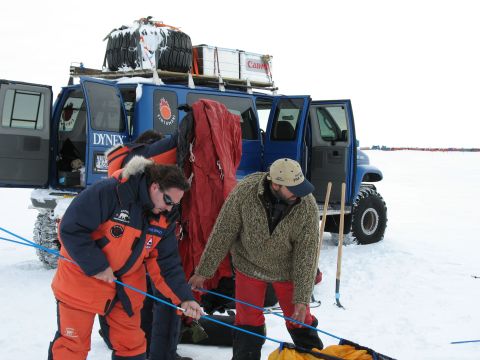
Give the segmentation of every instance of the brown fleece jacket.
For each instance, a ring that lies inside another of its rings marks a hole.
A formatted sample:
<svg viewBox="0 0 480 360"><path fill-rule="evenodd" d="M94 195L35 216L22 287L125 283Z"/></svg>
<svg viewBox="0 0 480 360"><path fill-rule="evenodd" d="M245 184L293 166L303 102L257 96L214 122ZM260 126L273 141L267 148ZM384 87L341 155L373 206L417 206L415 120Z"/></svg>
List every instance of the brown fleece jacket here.
<svg viewBox="0 0 480 360"><path fill-rule="evenodd" d="M230 250L234 267L247 276L269 282L278 281L293 281L294 287L293 303L309 304L311 298L318 261L319 251L319 215L317 205L313 195L304 196L277 225L270 235L266 210L262 201L267 173L254 173L243 179L230 194L222 208L195 273L208 278L213 276L219 264Z"/></svg>

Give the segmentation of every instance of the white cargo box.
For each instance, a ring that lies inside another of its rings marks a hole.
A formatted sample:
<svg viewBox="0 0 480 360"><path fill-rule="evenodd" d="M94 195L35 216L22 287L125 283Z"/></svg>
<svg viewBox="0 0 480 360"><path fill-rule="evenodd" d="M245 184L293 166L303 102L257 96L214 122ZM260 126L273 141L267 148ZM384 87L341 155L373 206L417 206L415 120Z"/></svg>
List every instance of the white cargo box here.
<svg viewBox="0 0 480 360"><path fill-rule="evenodd" d="M272 82L272 57L269 55L264 55L248 52L241 50L222 48L206 45L193 46L193 72L200 75L221 76L224 78L230 78L270 83Z"/></svg>

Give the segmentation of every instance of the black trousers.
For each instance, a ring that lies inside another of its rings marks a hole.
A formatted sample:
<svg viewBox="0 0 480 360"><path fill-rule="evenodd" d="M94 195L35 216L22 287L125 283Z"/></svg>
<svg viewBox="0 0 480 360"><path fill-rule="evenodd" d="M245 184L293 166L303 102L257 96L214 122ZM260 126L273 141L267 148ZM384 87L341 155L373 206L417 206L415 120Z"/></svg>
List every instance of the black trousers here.
<svg viewBox="0 0 480 360"><path fill-rule="evenodd" d="M146 334L147 342L147 352L149 360L175 360L177 345L180 339L181 321L181 317L176 314L176 309L147 297L142 312L142 328ZM166 301L170 301L154 289L154 296Z"/></svg>

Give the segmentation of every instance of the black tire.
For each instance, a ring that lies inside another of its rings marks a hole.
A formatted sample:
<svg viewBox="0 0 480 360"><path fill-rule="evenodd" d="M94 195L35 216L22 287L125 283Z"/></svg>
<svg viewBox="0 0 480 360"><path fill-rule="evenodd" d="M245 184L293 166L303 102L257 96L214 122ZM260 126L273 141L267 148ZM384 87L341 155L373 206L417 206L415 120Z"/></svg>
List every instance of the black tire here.
<svg viewBox="0 0 480 360"><path fill-rule="evenodd" d="M381 241L384 237L387 221L387 208L384 200L374 187L368 186L361 186L353 207L352 213L353 213L351 232L351 236L355 239L357 243L362 245L375 243Z"/></svg>
<svg viewBox="0 0 480 360"><path fill-rule="evenodd" d="M115 39L110 36L109 36L107 44L106 55L107 64L108 68L110 71L114 71L118 70L118 67L115 67L113 63L114 63L114 43Z"/></svg>
<svg viewBox="0 0 480 360"><path fill-rule="evenodd" d="M120 68L124 67L129 65L129 59L130 55L129 52L131 40L134 35L129 33L120 33L116 35L110 35L108 39L106 53L108 68L111 71L116 71Z"/></svg>
<svg viewBox="0 0 480 360"><path fill-rule="evenodd" d="M130 40L128 48L127 57L127 65L131 67L133 69L135 69L140 66L138 51L139 45L138 47L139 39L139 33L140 32L136 31L135 32L130 34Z"/></svg>
<svg viewBox="0 0 480 360"><path fill-rule="evenodd" d="M165 34L164 32L160 32L162 39L159 44L156 50L156 56L155 56L157 63L157 69L161 70L165 70L160 66L162 66L168 62L168 56L170 51L169 48L169 44L171 44L171 42L170 35Z"/></svg>
<svg viewBox="0 0 480 360"><path fill-rule="evenodd" d="M123 36L124 35L120 34L116 36L115 36L113 40L113 46L112 57L113 61L112 62L112 66L118 70L121 66L121 56L120 52L121 44L123 40Z"/></svg>
<svg viewBox="0 0 480 360"><path fill-rule="evenodd" d="M120 50L121 66L124 67L129 66L128 57L128 49L130 42L130 33L126 32L123 36Z"/></svg>
<svg viewBox="0 0 480 360"><path fill-rule="evenodd" d="M191 66L192 58L192 46L190 37L184 33L176 31L169 31L168 34L161 33L163 38L158 47L156 53L157 65L157 69L180 72L188 72Z"/></svg>
<svg viewBox="0 0 480 360"><path fill-rule="evenodd" d="M60 251L60 243L57 234L57 225L54 216L53 209L48 211L43 211L38 214L34 227L34 232L33 239L35 243L45 248L56 251ZM39 259L47 269L53 269L57 267L58 257L46 251L37 248L36 252Z"/></svg>

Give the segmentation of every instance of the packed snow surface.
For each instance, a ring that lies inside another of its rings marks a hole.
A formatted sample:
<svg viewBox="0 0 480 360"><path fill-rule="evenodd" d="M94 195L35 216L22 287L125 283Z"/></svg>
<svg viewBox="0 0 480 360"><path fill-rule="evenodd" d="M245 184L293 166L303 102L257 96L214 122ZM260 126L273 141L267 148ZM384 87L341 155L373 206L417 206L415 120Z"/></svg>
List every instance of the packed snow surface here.
<svg viewBox="0 0 480 360"><path fill-rule="evenodd" d="M319 328L340 337L351 340L397 359L480 359L480 343L452 345L451 341L480 339L480 279L473 276L480 276L480 251L478 211L480 200L480 153L381 152L367 151L371 161L383 171L384 180L376 185L387 203L389 220L385 239L379 243L365 246L351 245L344 247L341 273L340 300L346 310L335 306L335 281L337 248L326 234L320 257L320 267L323 272L323 282L315 288L315 297L323 303L312 311L319 320ZM47 348L56 331L56 304L49 286L55 270L45 270L37 259L33 248L0 241L0 309L0 359L46 359ZM30 190L0 189L0 225L30 240L37 211L28 209ZM179 345L179 353L197 360L231 359L231 348ZM281 319L267 314L268 337L291 341ZM89 360L110 359L108 350L94 329ZM266 341L261 358L265 360L278 344ZM321 334L325 345L336 344L337 340Z"/></svg>

